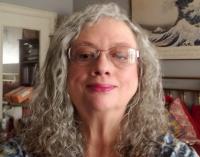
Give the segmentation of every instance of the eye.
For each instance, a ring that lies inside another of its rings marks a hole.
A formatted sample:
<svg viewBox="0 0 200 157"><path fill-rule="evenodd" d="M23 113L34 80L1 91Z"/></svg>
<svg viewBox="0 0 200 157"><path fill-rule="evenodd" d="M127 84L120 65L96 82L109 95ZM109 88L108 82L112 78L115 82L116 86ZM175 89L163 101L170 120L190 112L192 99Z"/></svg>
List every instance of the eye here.
<svg viewBox="0 0 200 157"><path fill-rule="evenodd" d="M85 51L75 51L74 54L72 54L74 60L83 61L87 61L92 58L93 58L94 54L93 52Z"/></svg>
<svg viewBox="0 0 200 157"><path fill-rule="evenodd" d="M96 53L96 49L86 46L78 46L80 47L77 47L73 49L72 48L71 59L75 61L85 62L90 61L98 57Z"/></svg>
<svg viewBox="0 0 200 157"><path fill-rule="evenodd" d="M70 52L69 50L69 54L70 60L77 62L85 62L85 63L87 62L88 63L94 60L98 57L99 53L98 52L95 48L88 46L75 46L73 47L72 48Z"/></svg>
<svg viewBox="0 0 200 157"><path fill-rule="evenodd" d="M79 60L88 60L86 59L90 58L91 53L90 52L86 52L82 51L80 52L76 52L76 56L75 54L76 57L75 58Z"/></svg>
<svg viewBox="0 0 200 157"><path fill-rule="evenodd" d="M115 57L121 60L127 60L128 58L127 54L123 52L117 52L115 55Z"/></svg>
<svg viewBox="0 0 200 157"><path fill-rule="evenodd" d="M126 52L122 51L114 51L116 52L112 53L112 57L116 60L120 61L121 62L127 62L128 58L128 56Z"/></svg>

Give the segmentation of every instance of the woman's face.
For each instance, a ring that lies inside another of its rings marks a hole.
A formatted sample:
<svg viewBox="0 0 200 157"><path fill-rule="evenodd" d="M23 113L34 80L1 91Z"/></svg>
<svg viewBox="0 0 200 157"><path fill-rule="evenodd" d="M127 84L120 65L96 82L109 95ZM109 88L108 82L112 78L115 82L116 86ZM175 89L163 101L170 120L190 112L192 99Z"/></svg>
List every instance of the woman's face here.
<svg viewBox="0 0 200 157"><path fill-rule="evenodd" d="M134 64L122 65L113 64L110 58L113 57L108 54L113 47L128 47L137 49L137 45L135 37L129 27L123 22L115 20L110 18L104 17L94 24L84 26L78 37L72 44L72 54L81 49L95 49L102 50L99 56L96 60L89 64L83 63L83 64L72 61L69 63L68 80L68 91L72 101L79 113L88 113L94 111L102 111L104 112L118 110L125 110L127 104L131 98L136 92L138 85L137 60Z"/></svg>

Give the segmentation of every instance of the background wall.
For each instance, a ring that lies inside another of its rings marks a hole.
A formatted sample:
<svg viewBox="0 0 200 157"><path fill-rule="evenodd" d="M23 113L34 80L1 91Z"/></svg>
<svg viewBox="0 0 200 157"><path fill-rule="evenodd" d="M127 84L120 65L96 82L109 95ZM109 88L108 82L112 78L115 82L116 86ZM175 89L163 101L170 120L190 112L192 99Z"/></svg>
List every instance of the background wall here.
<svg viewBox="0 0 200 157"><path fill-rule="evenodd" d="M3 64L8 64L19 63L19 39L22 39L22 28L14 27L10 27L6 26L5 28L4 26L3 33Z"/></svg>
<svg viewBox="0 0 200 157"><path fill-rule="evenodd" d="M200 60L161 60L162 71L165 76L175 76L194 77L199 76L200 78Z"/></svg>
<svg viewBox="0 0 200 157"><path fill-rule="evenodd" d="M131 0L73 0L73 5L74 9L72 10L77 11L81 10L91 4L102 3L114 2L116 3L124 9L127 13L130 18L131 16Z"/></svg>
<svg viewBox="0 0 200 157"><path fill-rule="evenodd" d="M162 82L164 82L164 87L173 88L178 88L183 89L181 88L190 89L196 89L200 90L200 60L161 60L161 65L163 76L171 76L180 77L184 77L186 78L191 77L191 79L166 79Z"/></svg>
<svg viewBox="0 0 200 157"><path fill-rule="evenodd" d="M73 0L0 0L0 2L15 4L17 5L29 7L31 8L44 10L56 12L60 15L70 15L73 11Z"/></svg>

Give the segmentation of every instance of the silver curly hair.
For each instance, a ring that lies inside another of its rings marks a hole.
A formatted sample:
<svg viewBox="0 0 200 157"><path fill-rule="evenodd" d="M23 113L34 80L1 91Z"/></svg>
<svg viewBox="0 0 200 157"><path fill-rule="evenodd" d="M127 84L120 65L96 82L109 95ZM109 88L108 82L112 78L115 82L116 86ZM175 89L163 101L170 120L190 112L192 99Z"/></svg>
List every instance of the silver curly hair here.
<svg viewBox="0 0 200 157"><path fill-rule="evenodd" d="M131 21L119 7L114 3L110 3L106 4L98 4L90 6L82 12L75 13L70 17L64 21L54 34L51 42L43 68L41 70L39 83L34 93L33 100L31 104L32 115L30 120L30 124L26 130L24 140L24 144L27 151L37 157L43 156L54 157L82 157L84 154L84 150L85 146L84 139L79 127L79 122L77 118L77 113L70 100L67 90L68 60L66 55L66 51L69 47L72 41L77 38L83 27L87 23L93 24L103 17L108 17L125 22L132 31L136 37L140 53L140 57L138 62L139 84L136 94L132 97L128 105L121 124L121 130L119 138L115 146L116 151L123 157L133 157L154 156L160 145L159 139L167 130L167 119L165 115L165 110L163 100L163 93L162 88L160 67L155 49L149 41L145 33L135 21Z"/></svg>

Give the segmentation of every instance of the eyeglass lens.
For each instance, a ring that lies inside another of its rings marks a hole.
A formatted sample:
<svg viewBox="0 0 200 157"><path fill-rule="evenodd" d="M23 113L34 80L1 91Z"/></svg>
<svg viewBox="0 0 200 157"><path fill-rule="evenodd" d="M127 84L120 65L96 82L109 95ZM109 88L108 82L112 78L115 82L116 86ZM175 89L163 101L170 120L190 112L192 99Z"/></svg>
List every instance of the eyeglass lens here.
<svg viewBox="0 0 200 157"><path fill-rule="evenodd" d="M138 57L139 57L139 51L133 48L123 46L115 47L112 48L108 50L99 50L89 46L78 46L76 47L70 48L68 51L68 57L71 62L75 62L80 64L87 65L94 62L99 56L102 52L103 51L109 51L106 54L113 63L119 65L131 64L135 63Z"/></svg>

